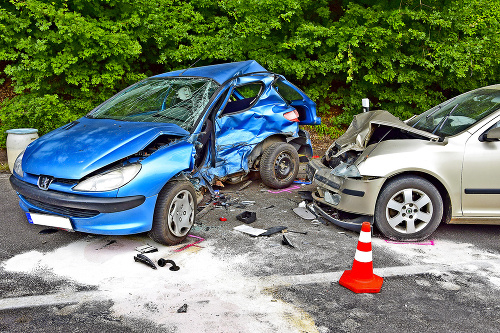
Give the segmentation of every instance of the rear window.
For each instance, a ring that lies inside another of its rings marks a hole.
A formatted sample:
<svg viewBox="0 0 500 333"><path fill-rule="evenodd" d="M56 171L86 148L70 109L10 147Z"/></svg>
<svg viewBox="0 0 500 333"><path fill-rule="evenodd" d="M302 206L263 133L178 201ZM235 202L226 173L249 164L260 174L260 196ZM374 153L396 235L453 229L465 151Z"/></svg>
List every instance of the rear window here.
<svg viewBox="0 0 500 333"><path fill-rule="evenodd" d="M287 84L285 84L282 80L278 80L273 84L273 88L277 91L279 95L289 103L296 100L302 100L303 98L295 89Z"/></svg>

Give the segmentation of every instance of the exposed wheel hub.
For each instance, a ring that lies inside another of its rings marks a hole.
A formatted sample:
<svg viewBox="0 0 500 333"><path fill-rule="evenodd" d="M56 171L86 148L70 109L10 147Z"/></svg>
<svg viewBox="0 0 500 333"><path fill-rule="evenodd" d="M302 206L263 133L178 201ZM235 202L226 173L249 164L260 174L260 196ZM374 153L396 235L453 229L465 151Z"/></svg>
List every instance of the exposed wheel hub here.
<svg viewBox="0 0 500 333"><path fill-rule="evenodd" d="M280 179L284 179L288 177L288 175L292 172L293 168L293 163L292 159L290 155L286 153L282 153L276 158L275 165L275 171L276 177Z"/></svg>

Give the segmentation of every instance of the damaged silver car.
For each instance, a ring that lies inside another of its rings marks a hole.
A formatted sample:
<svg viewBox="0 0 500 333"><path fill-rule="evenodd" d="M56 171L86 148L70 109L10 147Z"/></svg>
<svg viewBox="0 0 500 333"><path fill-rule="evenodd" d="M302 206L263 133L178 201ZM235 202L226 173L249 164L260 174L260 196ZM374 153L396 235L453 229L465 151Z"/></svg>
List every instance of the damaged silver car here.
<svg viewBox="0 0 500 333"><path fill-rule="evenodd" d="M315 211L329 221L350 230L359 230L363 221L369 221L376 225L380 232L390 239L409 241L423 239L432 234L441 222L461 224L500 224L500 178L496 174L500 168L500 85L493 85L470 91L442 103L421 114L403 122L386 111L380 110L363 113L355 116L347 131L332 144L322 159L311 160L307 167L308 178L313 179L318 190L313 194Z"/></svg>

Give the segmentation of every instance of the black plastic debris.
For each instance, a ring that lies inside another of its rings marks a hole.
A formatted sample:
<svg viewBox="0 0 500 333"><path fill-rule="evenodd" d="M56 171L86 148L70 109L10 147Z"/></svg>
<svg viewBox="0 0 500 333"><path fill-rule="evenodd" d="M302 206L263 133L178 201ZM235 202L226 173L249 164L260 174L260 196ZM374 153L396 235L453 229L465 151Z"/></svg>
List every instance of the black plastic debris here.
<svg viewBox="0 0 500 333"><path fill-rule="evenodd" d="M247 224L254 223L252 222L256 221L256 212L245 211L236 216L236 217L238 220L243 222Z"/></svg>
<svg viewBox="0 0 500 333"><path fill-rule="evenodd" d="M59 231L58 229L50 228L46 228L48 229L44 229L39 232L39 234L51 234L55 233Z"/></svg>
<svg viewBox="0 0 500 333"><path fill-rule="evenodd" d="M95 250L100 250L113 244L117 243L117 241L115 240L110 240L110 241L101 247Z"/></svg>
<svg viewBox="0 0 500 333"><path fill-rule="evenodd" d="M135 250L141 253L150 253L157 252L158 250L157 248L152 246L148 244L147 245L136 247Z"/></svg>
<svg viewBox="0 0 500 333"><path fill-rule="evenodd" d="M295 231L291 230L287 230L287 232L291 233L295 233L300 234L307 235L307 232Z"/></svg>
<svg viewBox="0 0 500 333"><path fill-rule="evenodd" d="M188 305L186 304L182 305L177 311L177 313L186 313L187 311Z"/></svg>
<svg viewBox="0 0 500 333"><path fill-rule="evenodd" d="M140 262L154 269L158 269L157 268L153 261L149 258L143 254L139 254L134 257L135 262Z"/></svg>
<svg viewBox="0 0 500 333"><path fill-rule="evenodd" d="M285 235L286 234L283 234L282 243L282 245L286 245L291 247L293 248L295 247Z"/></svg>
<svg viewBox="0 0 500 333"><path fill-rule="evenodd" d="M298 191L298 193L302 200L310 201L311 202L313 201L312 192L310 191Z"/></svg>
<svg viewBox="0 0 500 333"><path fill-rule="evenodd" d="M274 226L276 227L272 227L265 230L267 231L265 232L258 236L269 236L287 229L287 227L285 226Z"/></svg>
<svg viewBox="0 0 500 333"><path fill-rule="evenodd" d="M241 186L239 187L237 191L240 191L244 189L249 186L252 182L250 179L249 181L248 181Z"/></svg>
<svg viewBox="0 0 500 333"><path fill-rule="evenodd" d="M173 260L161 258L158 261L158 265L161 267L163 267L167 265L167 264L171 264L172 265L169 269L172 271L177 271L181 268L180 267L176 265L176 264Z"/></svg>

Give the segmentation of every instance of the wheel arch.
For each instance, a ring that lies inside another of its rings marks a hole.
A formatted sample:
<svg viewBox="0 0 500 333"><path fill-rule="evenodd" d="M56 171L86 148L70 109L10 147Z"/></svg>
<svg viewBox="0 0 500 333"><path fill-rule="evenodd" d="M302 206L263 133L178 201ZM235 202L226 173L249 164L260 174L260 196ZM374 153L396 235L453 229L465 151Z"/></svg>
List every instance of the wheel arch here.
<svg viewBox="0 0 500 333"><path fill-rule="evenodd" d="M387 178L382 185L378 194L377 198L377 202L385 186L390 182L399 178L410 176L416 176L425 179L435 186L439 193L443 201L443 217L441 222L447 223L451 220L452 212L452 205L451 198L447 189L441 181L436 177L430 174L424 172L414 171L404 171L406 172L399 173Z"/></svg>

